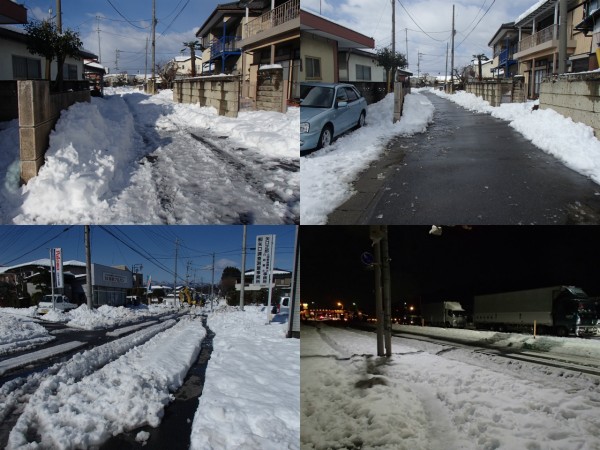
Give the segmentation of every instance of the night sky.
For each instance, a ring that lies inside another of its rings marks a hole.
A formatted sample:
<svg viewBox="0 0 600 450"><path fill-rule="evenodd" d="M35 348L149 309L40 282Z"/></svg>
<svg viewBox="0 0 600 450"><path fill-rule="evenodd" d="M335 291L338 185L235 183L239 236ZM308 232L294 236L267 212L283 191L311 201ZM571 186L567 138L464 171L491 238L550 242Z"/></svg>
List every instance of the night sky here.
<svg viewBox="0 0 600 450"><path fill-rule="evenodd" d="M584 226L475 226L469 231L461 227L444 227L442 236L429 235L430 226L388 226L393 303L407 302L415 304L446 300L460 301L467 310L471 308L473 295L560 285L574 285L582 288L591 296L600 296L600 227ZM374 311L374 272L367 269L361 261L361 253L372 250L368 226L302 226L301 231L301 296L304 303L315 302L318 307L332 307L340 300L346 308L354 302L368 313Z"/></svg>

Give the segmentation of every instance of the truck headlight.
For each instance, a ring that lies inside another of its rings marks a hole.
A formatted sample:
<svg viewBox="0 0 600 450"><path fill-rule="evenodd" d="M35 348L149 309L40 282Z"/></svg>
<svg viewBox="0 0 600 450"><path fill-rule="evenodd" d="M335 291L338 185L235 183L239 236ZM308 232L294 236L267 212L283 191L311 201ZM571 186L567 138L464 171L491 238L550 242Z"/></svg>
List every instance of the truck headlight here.
<svg viewBox="0 0 600 450"><path fill-rule="evenodd" d="M308 133L310 129L310 124L306 122L302 123L300 123L300 132L303 133Z"/></svg>

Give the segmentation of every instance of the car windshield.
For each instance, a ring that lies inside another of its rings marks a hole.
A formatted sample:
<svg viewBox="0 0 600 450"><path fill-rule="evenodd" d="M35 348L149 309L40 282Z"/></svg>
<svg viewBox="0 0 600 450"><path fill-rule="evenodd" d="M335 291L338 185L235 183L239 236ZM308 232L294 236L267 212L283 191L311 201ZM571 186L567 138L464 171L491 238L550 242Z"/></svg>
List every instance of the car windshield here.
<svg viewBox="0 0 600 450"><path fill-rule="evenodd" d="M333 88L328 87L312 86L310 90L306 93L301 105L303 107L328 108L331 107L333 99L334 92Z"/></svg>

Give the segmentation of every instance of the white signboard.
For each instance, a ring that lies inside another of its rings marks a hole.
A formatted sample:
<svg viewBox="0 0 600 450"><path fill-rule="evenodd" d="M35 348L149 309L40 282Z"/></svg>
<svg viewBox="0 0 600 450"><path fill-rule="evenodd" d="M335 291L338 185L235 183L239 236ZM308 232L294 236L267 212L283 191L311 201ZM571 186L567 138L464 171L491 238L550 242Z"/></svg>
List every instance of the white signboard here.
<svg viewBox="0 0 600 450"><path fill-rule="evenodd" d="M54 248L53 251L54 266L55 276L55 288L64 288L63 260L62 255L62 248Z"/></svg>
<svg viewBox="0 0 600 450"><path fill-rule="evenodd" d="M271 283L271 273L273 264L275 243L275 235L259 235L256 239L256 252L254 277L253 284L266 286Z"/></svg>

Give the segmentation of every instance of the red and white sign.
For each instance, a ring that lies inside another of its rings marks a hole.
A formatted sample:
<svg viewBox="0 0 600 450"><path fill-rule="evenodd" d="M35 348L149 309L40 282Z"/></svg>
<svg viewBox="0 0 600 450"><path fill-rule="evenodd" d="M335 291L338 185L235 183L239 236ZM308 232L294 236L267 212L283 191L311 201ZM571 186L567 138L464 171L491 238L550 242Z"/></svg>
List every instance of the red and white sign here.
<svg viewBox="0 0 600 450"><path fill-rule="evenodd" d="M55 288L64 288L63 260L62 255L62 248L54 248L53 251L54 266L55 278Z"/></svg>

